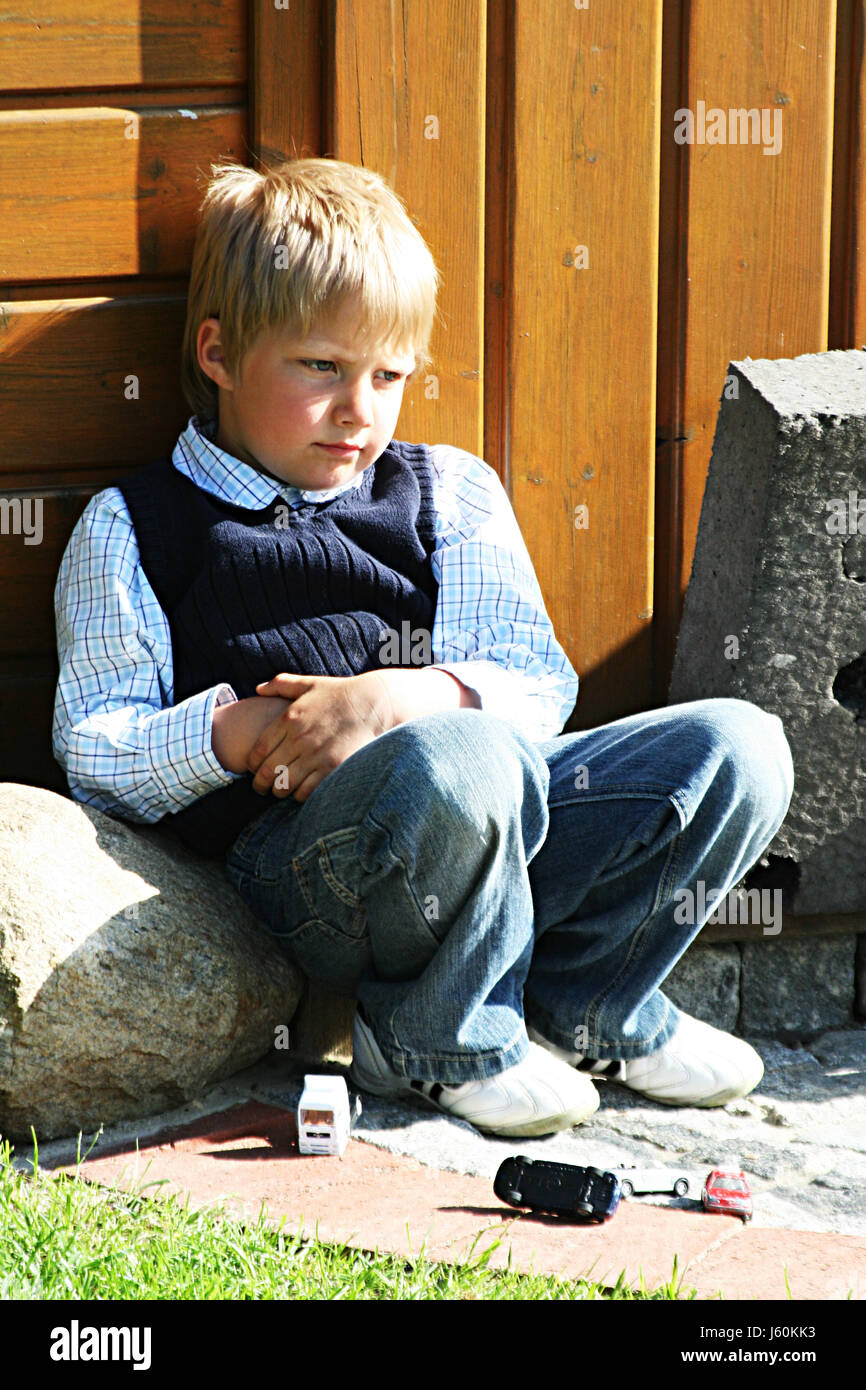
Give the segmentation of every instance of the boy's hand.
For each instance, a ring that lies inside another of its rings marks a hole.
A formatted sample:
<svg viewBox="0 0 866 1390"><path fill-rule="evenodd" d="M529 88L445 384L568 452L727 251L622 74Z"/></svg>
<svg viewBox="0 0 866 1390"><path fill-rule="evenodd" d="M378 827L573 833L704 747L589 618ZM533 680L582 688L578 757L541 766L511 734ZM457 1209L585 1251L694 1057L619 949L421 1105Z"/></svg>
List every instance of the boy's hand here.
<svg viewBox="0 0 866 1390"><path fill-rule="evenodd" d="M221 765L229 771L240 774L248 771L247 762L252 745L264 731L287 706L287 700L278 697L268 698L254 696L218 706L214 708L211 739L213 751Z"/></svg>
<svg viewBox="0 0 866 1390"><path fill-rule="evenodd" d="M351 677L312 676L283 673L257 686L258 698L278 695L289 701L284 711L266 727L250 750L246 768L254 774L253 789L264 796L271 790L276 797L291 796L303 803L322 780L353 753L398 723L387 682L375 671ZM279 786L274 784L280 769Z"/></svg>
<svg viewBox="0 0 866 1390"><path fill-rule="evenodd" d="M250 752L246 767L254 773L253 788L264 795L272 788L274 796L290 796L304 802L318 783L356 750L400 723L437 710L480 707L480 698L448 672L429 667L421 669L398 669L377 670L343 678L282 673L257 687L257 698L280 696L290 701L286 710L263 731ZM274 785L281 764L280 785Z"/></svg>

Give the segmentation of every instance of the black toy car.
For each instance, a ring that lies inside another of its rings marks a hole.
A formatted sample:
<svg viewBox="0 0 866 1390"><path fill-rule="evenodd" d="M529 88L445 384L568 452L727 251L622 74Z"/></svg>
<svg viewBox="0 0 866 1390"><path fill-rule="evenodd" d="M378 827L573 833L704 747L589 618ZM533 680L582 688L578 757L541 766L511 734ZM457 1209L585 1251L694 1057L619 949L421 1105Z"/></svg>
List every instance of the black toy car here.
<svg viewBox="0 0 866 1390"><path fill-rule="evenodd" d="M594 1167L584 1167L559 1162L536 1160L520 1155L506 1159L501 1165L494 1181L494 1192L501 1201L513 1206L601 1223L613 1216L621 1199L621 1183L614 1174Z"/></svg>

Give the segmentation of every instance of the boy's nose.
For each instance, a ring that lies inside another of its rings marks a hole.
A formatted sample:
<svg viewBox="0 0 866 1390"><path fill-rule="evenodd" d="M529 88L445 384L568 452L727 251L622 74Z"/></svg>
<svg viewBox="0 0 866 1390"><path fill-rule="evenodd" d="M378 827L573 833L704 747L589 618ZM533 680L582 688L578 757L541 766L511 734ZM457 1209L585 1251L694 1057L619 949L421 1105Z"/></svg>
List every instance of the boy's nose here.
<svg viewBox="0 0 866 1390"><path fill-rule="evenodd" d="M372 384L360 380L353 383L346 383L335 404L335 413L340 420L367 426L371 425L373 421L372 399L373 393Z"/></svg>

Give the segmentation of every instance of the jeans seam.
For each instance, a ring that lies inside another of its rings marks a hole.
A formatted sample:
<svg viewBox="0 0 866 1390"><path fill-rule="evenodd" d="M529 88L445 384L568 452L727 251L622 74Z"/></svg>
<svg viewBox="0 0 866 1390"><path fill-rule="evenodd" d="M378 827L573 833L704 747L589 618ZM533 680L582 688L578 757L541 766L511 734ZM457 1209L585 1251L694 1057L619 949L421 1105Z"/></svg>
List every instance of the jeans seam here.
<svg viewBox="0 0 866 1390"><path fill-rule="evenodd" d="M410 873L407 854L402 853L395 841L395 837L390 827L381 824L372 814L368 814L364 820L387 838L383 851L390 859L393 867L399 869L419 917L436 948L442 945L447 935L447 930L442 937L434 931L419 900L416 890L414 876Z"/></svg>
<svg viewBox="0 0 866 1390"><path fill-rule="evenodd" d="M397 1074L411 1079L414 1069L419 1066L435 1070L437 1064L466 1063L474 1060L499 1062L510 1054L519 1050L526 1029L523 1024L506 1044L493 1048L474 1050L470 1053L466 1052L439 1051L430 1053L413 1051L404 1047L398 1040L393 1024L393 1019L389 1019L387 1027L389 1038L390 1065ZM482 1076L465 1078L471 1080L487 1079L509 1068L501 1066L499 1071L486 1073ZM446 1083L456 1085L461 1082Z"/></svg>
<svg viewBox="0 0 866 1390"><path fill-rule="evenodd" d="M666 859L661 871L652 907L632 935L625 960L616 975L586 1009L585 1017L590 1036L588 1042L588 1051L593 1052L598 1048L603 1052L611 1048L622 1047L621 1043L601 1039L596 1031L598 1015L612 993L616 992L626 972L643 945L647 934L646 929L670 895L671 885L675 878L675 869L680 860L682 831L687 827L677 793L667 793L667 799L673 804L681 821L680 831L671 838Z"/></svg>

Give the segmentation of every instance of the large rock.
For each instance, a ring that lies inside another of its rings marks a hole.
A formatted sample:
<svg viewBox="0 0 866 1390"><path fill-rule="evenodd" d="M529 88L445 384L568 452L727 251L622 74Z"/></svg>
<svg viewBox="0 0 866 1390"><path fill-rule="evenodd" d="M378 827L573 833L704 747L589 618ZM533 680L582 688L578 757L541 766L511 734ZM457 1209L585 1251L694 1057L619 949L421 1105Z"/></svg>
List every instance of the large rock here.
<svg viewBox="0 0 866 1390"><path fill-rule="evenodd" d="M304 979L224 877L221 865L197 859L159 831L131 826L51 792L12 783L0 786L0 1132L11 1139L54 1138L175 1107L209 1085L253 1063L274 1045L276 1028L291 1022Z"/></svg>
<svg viewBox="0 0 866 1390"><path fill-rule="evenodd" d="M862 776L866 733L866 351L838 350L779 360L746 360L731 364L718 418L669 693L670 705L721 695L748 700L781 718L793 754L795 785L789 813L766 852L785 892L785 910L794 914L853 913L866 909L866 779Z"/></svg>

